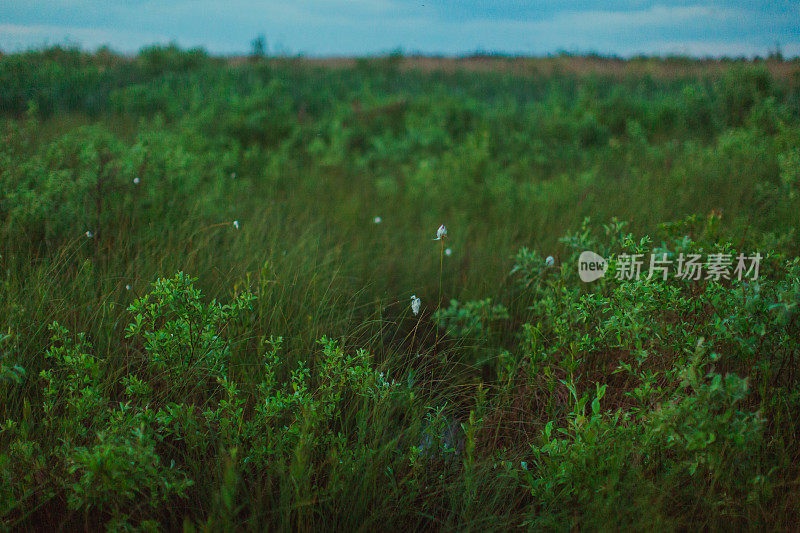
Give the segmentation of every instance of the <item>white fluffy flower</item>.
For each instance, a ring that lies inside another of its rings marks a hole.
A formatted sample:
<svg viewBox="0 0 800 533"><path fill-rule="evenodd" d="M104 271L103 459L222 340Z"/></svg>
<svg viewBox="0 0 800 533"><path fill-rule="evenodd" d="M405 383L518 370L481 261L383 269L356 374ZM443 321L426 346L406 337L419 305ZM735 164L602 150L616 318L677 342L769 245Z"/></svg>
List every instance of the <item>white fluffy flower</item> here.
<svg viewBox="0 0 800 533"><path fill-rule="evenodd" d="M238 230L239 228L239 224L238 220L234 220L236 221L233 221L233 226Z"/></svg>
<svg viewBox="0 0 800 533"><path fill-rule="evenodd" d="M546 266L553 266L554 264L554 257L552 256L547 256L547 259L546 257L545 262Z"/></svg>
<svg viewBox="0 0 800 533"><path fill-rule="evenodd" d="M437 236L435 240L439 240L444 239L447 235L447 230L445 226L446 225L440 225L438 229L437 230Z"/></svg>
<svg viewBox="0 0 800 533"><path fill-rule="evenodd" d="M129 284L125 286L126 290L130 290L131 288L131 287Z"/></svg>
<svg viewBox="0 0 800 533"><path fill-rule="evenodd" d="M135 177L133 180L133 182L136 186L137 185L140 183L140 179L139 177Z"/></svg>
<svg viewBox="0 0 800 533"><path fill-rule="evenodd" d="M375 218L374 216L374 223L376 224L380 224L382 222L382 218L380 216L376 216Z"/></svg>
<svg viewBox="0 0 800 533"><path fill-rule="evenodd" d="M444 251L444 254L447 256L451 256L452 254L452 250L450 248L446 248Z"/></svg>
<svg viewBox="0 0 800 533"><path fill-rule="evenodd" d="M93 236L92 232L87 230L85 233L85 236L88 238L92 238Z"/></svg>
<svg viewBox="0 0 800 533"><path fill-rule="evenodd" d="M421 301L419 298L412 294L411 299L411 308L414 315L418 315L419 311L420 311Z"/></svg>

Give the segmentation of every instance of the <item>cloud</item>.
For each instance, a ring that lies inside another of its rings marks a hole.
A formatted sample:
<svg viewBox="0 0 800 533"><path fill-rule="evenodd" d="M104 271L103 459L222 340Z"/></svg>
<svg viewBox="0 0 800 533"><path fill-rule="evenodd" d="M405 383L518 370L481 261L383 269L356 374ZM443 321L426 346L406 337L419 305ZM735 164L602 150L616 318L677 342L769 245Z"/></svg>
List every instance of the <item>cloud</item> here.
<svg viewBox="0 0 800 533"><path fill-rule="evenodd" d="M116 49L125 50L136 49L140 47L142 43L155 42L164 42L168 40L162 35L152 33L137 31L101 28L88 28L50 25L30 25L0 24L0 43L5 50L18 50L58 44L75 44L90 48L95 48L107 44L113 44Z"/></svg>
<svg viewBox="0 0 800 533"><path fill-rule="evenodd" d="M625 28L672 27L676 24L701 21L705 23L712 22L727 22L741 15L740 10L703 5L683 6L674 6L657 5L644 9L625 11L603 10L579 11L567 11L556 14L550 22L561 24L576 24L584 27L588 24L594 27Z"/></svg>
<svg viewBox="0 0 800 533"><path fill-rule="evenodd" d="M53 0L45 10L20 3L0 7L0 20L15 21L0 26L0 48L11 50L69 39L91 49L105 43L115 49L130 52L148 44L175 41L184 46L202 46L215 53L246 53L250 40L263 32L273 52L277 48L314 55L351 55L383 52L397 48L428 53L463 54L479 49L512 53L540 54L564 50L631 55L641 53L687 53L699 55L761 55L779 43L800 42L800 7L793 2L760 0L722 0L704 5L675 0L652 6L640 0L584 1L582 9L560 7L563 3L513 0L297 0L290 2L243 0L107 1Z"/></svg>
<svg viewBox="0 0 800 533"><path fill-rule="evenodd" d="M775 43L767 48L745 41L710 41L655 41L648 44L649 48L643 48L640 53L647 54L674 55L700 57L752 57L757 55L764 56L766 52L774 51ZM800 43L788 43L781 46L782 54L786 57L795 57L800 56Z"/></svg>

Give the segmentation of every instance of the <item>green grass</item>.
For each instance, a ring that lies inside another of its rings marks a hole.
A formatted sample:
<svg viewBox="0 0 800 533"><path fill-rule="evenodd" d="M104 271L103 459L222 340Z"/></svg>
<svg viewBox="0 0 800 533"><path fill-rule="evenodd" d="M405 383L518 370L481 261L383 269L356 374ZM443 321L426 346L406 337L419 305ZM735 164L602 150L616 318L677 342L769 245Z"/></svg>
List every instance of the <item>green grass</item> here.
<svg viewBox="0 0 800 533"><path fill-rule="evenodd" d="M168 47L148 49L132 59L59 48L0 57L0 516L7 529L277 530L792 529L797 520L800 355L800 241L795 231L800 203L800 119L797 86L757 63L720 62L704 76L646 76L639 58L628 75L539 71L451 72L403 68L395 56L332 69L294 59L233 62ZM577 256L588 248L615 262L621 253L762 253L760 280L603 280L584 285L577 277ZM440 224L447 225L449 256L434 238ZM422 300L419 316L411 312L411 294Z"/></svg>

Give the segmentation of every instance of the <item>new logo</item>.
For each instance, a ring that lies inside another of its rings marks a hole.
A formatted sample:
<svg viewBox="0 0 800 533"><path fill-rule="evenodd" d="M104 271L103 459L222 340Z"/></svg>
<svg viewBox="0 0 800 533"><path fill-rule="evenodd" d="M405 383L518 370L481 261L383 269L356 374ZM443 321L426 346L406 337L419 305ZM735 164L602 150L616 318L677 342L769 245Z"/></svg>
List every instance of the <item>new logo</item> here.
<svg viewBox="0 0 800 533"><path fill-rule="evenodd" d="M578 265L578 271L580 279L585 282L592 282L604 276L608 268L608 263L602 256L590 251L585 251L580 254Z"/></svg>

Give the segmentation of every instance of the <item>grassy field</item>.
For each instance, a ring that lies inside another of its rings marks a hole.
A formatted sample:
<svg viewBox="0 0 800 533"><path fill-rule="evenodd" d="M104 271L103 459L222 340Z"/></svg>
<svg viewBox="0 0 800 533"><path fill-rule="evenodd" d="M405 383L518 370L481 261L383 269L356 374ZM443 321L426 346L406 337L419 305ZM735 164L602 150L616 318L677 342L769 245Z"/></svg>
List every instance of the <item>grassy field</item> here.
<svg viewBox="0 0 800 533"><path fill-rule="evenodd" d="M393 56L372 59L218 58L196 51L154 46L133 57L58 48L0 56L0 526L10 530L556 530L793 530L800 519L800 235L800 63L796 61L697 61L683 58L619 60L587 57L446 59ZM686 255L760 255L760 276L647 277L648 258L653 252L674 262ZM588 249L608 259L609 273L591 284L579 279L578 256ZM617 279L626 256L642 253L646 259L639 279ZM448 235L435 241L440 224Z"/></svg>

